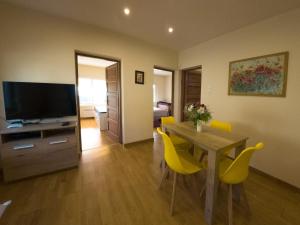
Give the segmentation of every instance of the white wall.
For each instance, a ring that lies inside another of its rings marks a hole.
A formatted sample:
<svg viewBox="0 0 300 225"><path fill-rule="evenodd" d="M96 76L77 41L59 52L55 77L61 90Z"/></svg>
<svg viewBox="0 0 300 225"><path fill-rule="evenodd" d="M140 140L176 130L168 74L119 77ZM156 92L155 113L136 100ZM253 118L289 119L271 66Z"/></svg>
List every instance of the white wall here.
<svg viewBox="0 0 300 225"><path fill-rule="evenodd" d="M167 102L172 102L172 75L168 76L165 76L165 94Z"/></svg>
<svg viewBox="0 0 300 225"><path fill-rule="evenodd" d="M173 102L172 101L172 77L170 76L166 76L154 75L153 82L156 86L156 102L161 101Z"/></svg>
<svg viewBox="0 0 300 225"><path fill-rule="evenodd" d="M43 82L75 83L75 69L74 50L79 50L95 54L114 57L121 60L122 92L122 103L123 125L124 142L128 143L150 138L152 137L152 120L153 114L152 109L153 101L152 97L153 71L153 65L160 65L169 68L177 69L178 62L176 52L166 49L126 36L101 29L97 27L83 24L70 20L60 18L29 10L11 6L4 3L0 3L0 25L1 29L0 44L0 80ZM135 75L135 70L140 70L145 72L145 85L139 85L134 83ZM0 111L1 115L4 115L3 104L3 97L1 94Z"/></svg>
<svg viewBox="0 0 300 225"><path fill-rule="evenodd" d="M106 75L106 68L104 67L102 67L87 65L78 64L78 70L79 84L79 88L80 86L80 78L86 78L96 80L102 80L104 83L105 85ZM96 101L93 102L95 103L89 106L93 108L96 105L102 105L106 106L106 88L101 90L100 91L98 87L97 89L98 89ZM80 105L81 109L80 116L83 117L84 117L82 111L84 107L85 109L87 103L79 100ZM93 117L89 113L87 117ZM89 90L91 94L93 91L93 90ZM80 89L79 90L79 96L80 94ZM102 93L102 97L101 95Z"/></svg>
<svg viewBox="0 0 300 225"><path fill-rule="evenodd" d="M156 96L155 103L159 101L161 101L165 100L165 78L162 76L160 76L154 75L153 80L153 84L155 84L155 89L156 87L155 92Z"/></svg>
<svg viewBox="0 0 300 225"><path fill-rule="evenodd" d="M202 75L202 102L208 104L213 112L213 118L232 122L235 131L250 136L249 145L253 145L259 141L263 141L266 146L264 150L255 154L253 158L252 165L256 168L292 184L296 186L300 187L300 133L299 129L300 121L300 106L299 102L300 92L300 9L293 11L264 21L224 35L191 48L184 51L180 52L179 59L180 68L185 68L197 65L202 65L203 70ZM228 96L227 92L228 88L228 80L229 62L235 60L283 51L289 51L290 54L287 89L287 94L286 98L264 97Z"/></svg>
<svg viewBox="0 0 300 225"><path fill-rule="evenodd" d="M86 78L102 80L106 80L105 67L99 67L87 65L78 64L78 74L79 78Z"/></svg>

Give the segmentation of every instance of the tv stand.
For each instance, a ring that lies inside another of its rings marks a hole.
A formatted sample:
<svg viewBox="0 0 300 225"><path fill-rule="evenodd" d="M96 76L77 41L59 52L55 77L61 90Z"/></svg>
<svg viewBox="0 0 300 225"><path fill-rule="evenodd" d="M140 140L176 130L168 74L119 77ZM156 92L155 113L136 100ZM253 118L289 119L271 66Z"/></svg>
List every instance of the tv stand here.
<svg viewBox="0 0 300 225"><path fill-rule="evenodd" d="M62 121L61 126L67 126L71 123L69 122L63 122Z"/></svg>
<svg viewBox="0 0 300 225"><path fill-rule="evenodd" d="M3 128L0 132L0 138L3 173L5 181L11 181L34 176L78 166L79 156L77 133L78 133L77 128L78 130L77 122L70 122L68 125L62 126L61 123L35 124L25 125L19 128Z"/></svg>
<svg viewBox="0 0 300 225"><path fill-rule="evenodd" d="M8 129L13 128L22 128L23 127L23 123L12 123L7 126Z"/></svg>
<svg viewBox="0 0 300 225"><path fill-rule="evenodd" d="M41 120L39 119L35 119L31 120L24 120L21 122L25 125L28 124L26 125L35 124L39 124Z"/></svg>

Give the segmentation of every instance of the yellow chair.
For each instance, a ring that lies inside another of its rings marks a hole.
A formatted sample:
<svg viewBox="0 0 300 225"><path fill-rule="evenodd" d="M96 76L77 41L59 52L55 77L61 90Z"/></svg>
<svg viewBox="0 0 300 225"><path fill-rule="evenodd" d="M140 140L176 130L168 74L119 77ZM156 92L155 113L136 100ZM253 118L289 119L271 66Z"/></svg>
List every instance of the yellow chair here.
<svg viewBox="0 0 300 225"><path fill-rule="evenodd" d="M220 130L228 132L232 132L232 127L230 123L229 122L225 122L217 120L212 120L210 124L210 127ZM225 150L223 153L224 156L228 156L230 152L233 149L228 149L229 150Z"/></svg>
<svg viewBox="0 0 300 225"><path fill-rule="evenodd" d="M225 158L227 159L221 161L219 169L219 177L222 182L229 185L228 200L228 213L229 225L232 225L232 185L239 184L240 184L245 181L248 176L249 172L249 163L253 152L260 150L264 147L264 143L259 143L254 147L249 147L244 150L240 153L236 159L232 160L228 158ZM244 189L241 186L242 190L242 194L243 194L246 201L247 207L249 207L248 204Z"/></svg>
<svg viewBox="0 0 300 225"><path fill-rule="evenodd" d="M225 122L217 120L212 120L210 124L210 127L220 130L228 132L230 132L232 131L232 127L230 123L229 122ZM199 147L195 147L194 151L195 151L196 158L199 158L199 155L201 155L200 160L201 162L206 152L200 148ZM228 156L230 151L233 149L228 149L223 152L224 157L225 156Z"/></svg>
<svg viewBox="0 0 300 225"><path fill-rule="evenodd" d="M175 147L184 148L189 148L193 146L189 143L189 142L182 138L178 136L173 134L169 134L169 136L171 140ZM174 117L173 116L169 116L167 117L161 117L161 124L162 126L166 124L172 124L176 122Z"/></svg>
<svg viewBox="0 0 300 225"><path fill-rule="evenodd" d="M175 198L176 188L177 174L187 175L189 174L193 174L199 172L203 169L203 165L196 160L188 151L176 151L171 139L170 138L166 133L162 132L161 128L157 128L157 132L162 136L164 145L164 158L167 164L168 168L174 172L173 188L172 195L170 210L171 215L173 215L173 211ZM168 173L167 170L165 170L161 180L159 188L160 188Z"/></svg>
<svg viewBox="0 0 300 225"><path fill-rule="evenodd" d="M230 123L226 122L224 122L216 120L212 120L210 124L210 127L225 131L230 132L232 131L232 127Z"/></svg>

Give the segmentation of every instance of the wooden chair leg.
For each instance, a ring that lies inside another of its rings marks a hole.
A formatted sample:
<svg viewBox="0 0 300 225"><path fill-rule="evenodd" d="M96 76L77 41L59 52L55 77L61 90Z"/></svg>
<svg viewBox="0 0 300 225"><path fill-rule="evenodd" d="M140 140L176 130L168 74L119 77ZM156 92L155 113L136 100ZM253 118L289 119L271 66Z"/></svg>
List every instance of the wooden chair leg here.
<svg viewBox="0 0 300 225"><path fill-rule="evenodd" d="M174 178L173 185L172 196L170 210L170 214L173 215L174 209L173 211L174 207L175 197L176 191L177 175L176 171L175 173L174 171Z"/></svg>
<svg viewBox="0 0 300 225"><path fill-rule="evenodd" d="M205 180L204 184L201 189L200 194L200 200L202 198L206 190L207 175L207 171L205 171Z"/></svg>
<svg viewBox="0 0 300 225"><path fill-rule="evenodd" d="M200 192L200 198L202 198L204 193L206 189L206 183L205 183L202 188Z"/></svg>
<svg viewBox="0 0 300 225"><path fill-rule="evenodd" d="M244 185L242 183L241 188L241 193L244 200L247 212L250 217L251 214L251 210L249 204L248 199L246 194Z"/></svg>
<svg viewBox="0 0 300 225"><path fill-rule="evenodd" d="M169 172L167 167L165 168L164 168L162 177L160 182L159 189L161 188L163 183L167 176Z"/></svg>
<svg viewBox="0 0 300 225"><path fill-rule="evenodd" d="M169 169L165 169L167 170L166 179L168 180L170 176L170 170Z"/></svg>
<svg viewBox="0 0 300 225"><path fill-rule="evenodd" d="M229 184L228 189L228 219L229 225L230 225L234 224L232 222L232 213L233 215L232 210L233 210L232 207L232 186L233 185Z"/></svg>
<svg viewBox="0 0 300 225"><path fill-rule="evenodd" d="M169 177L169 170L166 168L168 167L164 159L162 159L160 163L160 167L162 170L164 175L166 170L167 172L167 173L165 177L167 180Z"/></svg>
<svg viewBox="0 0 300 225"><path fill-rule="evenodd" d="M166 167L166 164L165 159L162 159L160 162L160 167L163 171Z"/></svg>
<svg viewBox="0 0 300 225"><path fill-rule="evenodd" d="M189 153L194 156L195 154L195 145L192 145L188 150Z"/></svg>
<svg viewBox="0 0 300 225"><path fill-rule="evenodd" d="M199 162L202 162L205 157L207 154L206 152L203 152L200 157Z"/></svg>

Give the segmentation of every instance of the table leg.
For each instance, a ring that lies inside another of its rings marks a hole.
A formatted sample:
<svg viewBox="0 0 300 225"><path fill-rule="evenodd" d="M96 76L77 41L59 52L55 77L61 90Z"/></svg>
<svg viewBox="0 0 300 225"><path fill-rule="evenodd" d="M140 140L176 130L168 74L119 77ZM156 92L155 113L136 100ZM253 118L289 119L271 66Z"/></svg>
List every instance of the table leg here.
<svg viewBox="0 0 300 225"><path fill-rule="evenodd" d="M244 187L240 184L235 184L237 185L233 185L233 198L238 202L240 202L241 190ZM235 148L235 158L239 156L238 155L246 148L246 142L243 142L243 143Z"/></svg>
<svg viewBox="0 0 300 225"><path fill-rule="evenodd" d="M220 155L218 152L214 151L209 151L208 154L208 162L206 188L205 212L205 220L208 225L212 225L214 221L214 214L217 198L218 187L219 179L218 175L219 173L219 161Z"/></svg>

